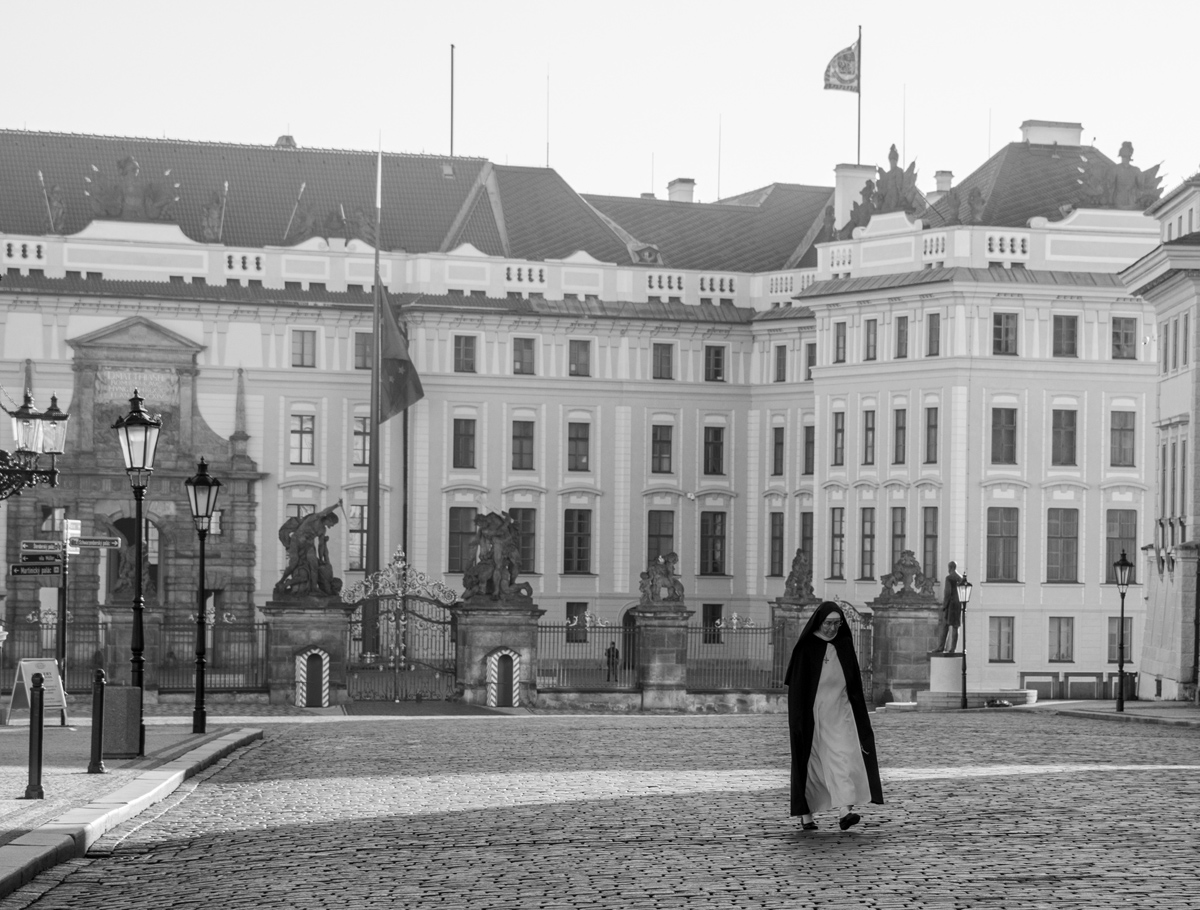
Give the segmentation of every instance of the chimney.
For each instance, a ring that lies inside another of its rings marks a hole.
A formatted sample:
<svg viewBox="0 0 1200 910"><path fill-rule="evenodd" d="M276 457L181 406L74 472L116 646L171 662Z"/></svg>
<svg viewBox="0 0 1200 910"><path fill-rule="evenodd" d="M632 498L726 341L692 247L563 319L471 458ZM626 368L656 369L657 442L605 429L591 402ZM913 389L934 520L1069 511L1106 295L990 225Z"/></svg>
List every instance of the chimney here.
<svg viewBox="0 0 1200 910"><path fill-rule="evenodd" d="M695 180L691 178L677 178L668 183L668 197L670 201L675 201L691 203L693 199Z"/></svg>
<svg viewBox="0 0 1200 910"><path fill-rule="evenodd" d="M929 205L933 205L944 196L951 189L952 185L953 173L947 170L940 170L935 172L935 180L936 188L934 192L928 193L926 197Z"/></svg>
<svg viewBox="0 0 1200 910"><path fill-rule="evenodd" d="M840 229L847 223L854 203L861 201L863 188L867 180L876 179L877 171L874 166L858 164L837 164L835 168L835 226Z"/></svg>
<svg viewBox="0 0 1200 910"><path fill-rule="evenodd" d="M1021 124L1022 141L1034 144L1047 145L1080 146L1083 128L1081 123L1035 120L1027 120Z"/></svg>
<svg viewBox="0 0 1200 910"><path fill-rule="evenodd" d="M640 199L656 199L655 193L651 192L644 192L640 194Z"/></svg>
<svg viewBox="0 0 1200 910"><path fill-rule="evenodd" d="M277 140L274 147L281 148L296 149L298 146L293 136L289 135L281 135Z"/></svg>

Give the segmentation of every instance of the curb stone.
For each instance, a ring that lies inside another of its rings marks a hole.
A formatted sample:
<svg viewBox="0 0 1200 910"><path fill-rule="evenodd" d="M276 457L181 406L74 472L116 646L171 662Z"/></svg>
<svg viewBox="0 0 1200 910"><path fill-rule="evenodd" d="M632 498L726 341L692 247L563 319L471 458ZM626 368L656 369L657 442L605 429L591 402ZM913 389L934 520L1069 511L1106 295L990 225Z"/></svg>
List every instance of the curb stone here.
<svg viewBox="0 0 1200 910"><path fill-rule="evenodd" d="M134 780L84 806L76 808L0 847L0 898L7 896L32 880L40 873L62 862L84 856L91 845L108 831L170 795L181 783L225 756L263 737L262 729L242 728L206 742L173 759L141 772Z"/></svg>

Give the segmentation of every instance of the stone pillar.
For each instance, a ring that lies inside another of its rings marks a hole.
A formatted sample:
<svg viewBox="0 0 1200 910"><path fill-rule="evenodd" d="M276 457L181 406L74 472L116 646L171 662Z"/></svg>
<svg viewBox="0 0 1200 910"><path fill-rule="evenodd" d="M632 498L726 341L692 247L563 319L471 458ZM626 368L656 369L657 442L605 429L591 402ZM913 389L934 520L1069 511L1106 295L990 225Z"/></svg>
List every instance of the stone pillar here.
<svg viewBox="0 0 1200 910"><path fill-rule="evenodd" d="M687 674L687 624L694 611L687 610L681 599L659 605L652 605L644 602L629 612L634 615L637 629L637 674L642 689L642 710L681 710L686 708Z"/></svg>
<svg viewBox="0 0 1200 910"><path fill-rule="evenodd" d="M929 689L930 678L929 654L937 645L936 640L941 608L937 602L896 601L882 602L878 599L871 604L874 614L874 698L876 705L889 701L914 701L916 692Z"/></svg>
<svg viewBox="0 0 1200 910"><path fill-rule="evenodd" d="M269 700L271 704L291 704L295 697L295 659L297 654L313 646L319 647L329 655L331 669L345 667L348 632L347 614L354 608L343 603L339 597L294 595L269 601L262 609L268 623L268 676ZM336 682L331 678L330 704L341 704L347 701L344 678Z"/></svg>
<svg viewBox="0 0 1200 910"><path fill-rule="evenodd" d="M536 680L537 638L538 619L545 613L530 598L515 594L495 601L485 594L478 594L450 607L456 619L456 654L457 682L463 701L469 704L488 705L488 659L498 651L512 651L519 656L519 685L514 695L517 706L532 706L537 699Z"/></svg>
<svg viewBox="0 0 1200 910"><path fill-rule="evenodd" d="M772 683L780 687L784 685L783 680L793 650L806 621L820 601L815 599L807 599L800 597L789 597L785 595L768 604L771 611L773 659Z"/></svg>

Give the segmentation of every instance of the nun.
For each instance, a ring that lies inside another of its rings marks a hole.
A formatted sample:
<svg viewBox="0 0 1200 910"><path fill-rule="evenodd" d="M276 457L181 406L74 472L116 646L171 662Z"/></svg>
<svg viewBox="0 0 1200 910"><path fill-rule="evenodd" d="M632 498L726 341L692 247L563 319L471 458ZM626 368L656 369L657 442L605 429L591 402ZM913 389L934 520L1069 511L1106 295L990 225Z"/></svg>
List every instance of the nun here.
<svg viewBox="0 0 1200 910"><path fill-rule="evenodd" d="M841 830L847 830L862 820L853 807L868 802L883 804L874 737L862 688L860 670L846 618L837 604L825 600L813 613L795 645L786 674L791 752L791 784L790 815L800 816L805 832L818 829L813 814L837 808Z"/></svg>

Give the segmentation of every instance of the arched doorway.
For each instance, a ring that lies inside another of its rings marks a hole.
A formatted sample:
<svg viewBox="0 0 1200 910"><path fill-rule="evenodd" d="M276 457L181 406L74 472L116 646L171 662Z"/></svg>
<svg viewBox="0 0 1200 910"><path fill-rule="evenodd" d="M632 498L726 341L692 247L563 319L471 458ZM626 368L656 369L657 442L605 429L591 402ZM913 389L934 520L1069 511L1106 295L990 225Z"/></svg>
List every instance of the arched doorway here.
<svg viewBox="0 0 1200 910"><path fill-rule="evenodd" d="M322 654L313 652L308 655L306 661L306 682L304 707L315 708L324 707L325 697L323 691L322 680L324 668L324 660Z"/></svg>
<svg viewBox="0 0 1200 910"><path fill-rule="evenodd" d="M133 517L125 517L113 521L113 526L126 542L120 548L107 551L108 564L107 568L108 588L107 594L121 596L132 595L135 580L136 540L137 520ZM159 568L159 534L157 526L148 518L143 518L143 555L142 576L143 596L148 603L156 603L160 585ZM112 602L110 597L105 602Z"/></svg>
<svg viewBox="0 0 1200 910"><path fill-rule="evenodd" d="M627 610L622 619L622 644L621 648L622 660L622 669L633 671L637 665L637 646L636 617L631 610Z"/></svg>
<svg viewBox="0 0 1200 910"><path fill-rule="evenodd" d="M508 654L501 654L497 661L497 684L496 707L513 707L513 693L513 657Z"/></svg>

